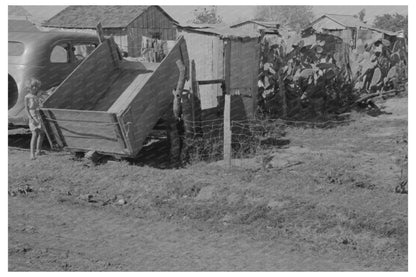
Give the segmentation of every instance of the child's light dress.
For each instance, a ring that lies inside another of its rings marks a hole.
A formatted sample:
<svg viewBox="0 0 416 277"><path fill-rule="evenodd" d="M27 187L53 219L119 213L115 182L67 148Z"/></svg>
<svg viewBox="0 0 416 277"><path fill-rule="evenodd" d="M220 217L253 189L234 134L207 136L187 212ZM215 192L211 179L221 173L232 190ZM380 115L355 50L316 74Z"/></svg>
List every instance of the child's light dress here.
<svg viewBox="0 0 416 277"><path fill-rule="evenodd" d="M36 96L31 94L29 94L24 97L28 99L28 107L30 114L33 117L29 117L29 127L31 131L33 131L37 129L42 129L41 122L40 114L39 112L40 104L39 97ZM34 118L37 122L37 124L35 123Z"/></svg>

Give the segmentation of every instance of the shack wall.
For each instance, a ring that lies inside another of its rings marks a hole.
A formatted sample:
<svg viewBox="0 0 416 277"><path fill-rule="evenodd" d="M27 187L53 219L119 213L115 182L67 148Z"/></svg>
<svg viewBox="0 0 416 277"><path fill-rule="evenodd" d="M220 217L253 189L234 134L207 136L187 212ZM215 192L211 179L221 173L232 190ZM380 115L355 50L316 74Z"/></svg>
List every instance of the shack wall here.
<svg viewBox="0 0 416 277"><path fill-rule="evenodd" d="M355 30L351 28L347 28L349 29L339 30L330 30L326 33L328 33L332 35L340 37L345 43L350 44L351 44L351 41L354 41L354 34Z"/></svg>
<svg viewBox="0 0 416 277"><path fill-rule="evenodd" d="M231 117L235 120L240 119L253 118L256 105L257 85L257 77L259 65L259 59L260 45L258 38L248 39L232 38L234 39L221 38L215 35L195 32L184 30L180 30L178 35L183 35L187 44L190 60L195 60L196 77L196 81L207 80L225 79L227 84L227 89L232 95L232 112ZM202 114L202 120L209 120L222 115L222 89L220 84L199 85L199 96L201 104ZM225 55L224 50L228 42L230 48Z"/></svg>
<svg viewBox="0 0 416 277"><path fill-rule="evenodd" d="M337 23L331 19L327 18L328 17L323 17L312 25L312 28L318 32L322 32L324 29L329 30L342 30L346 28L342 25Z"/></svg>
<svg viewBox="0 0 416 277"><path fill-rule="evenodd" d="M162 40L176 40L177 36L177 32L176 27L170 19L156 7L149 7L147 10L127 26L127 34L128 52L129 56L136 57L140 56L141 54L142 36L151 37L149 38L158 37Z"/></svg>
<svg viewBox="0 0 416 277"><path fill-rule="evenodd" d="M224 42L217 36L184 31L180 31L179 34L184 36L187 46L189 55L189 59L195 61L196 80L207 80L224 79ZM199 94L202 110L214 108L218 106L217 97L222 95L222 90L219 84L213 84L211 85L203 85L199 87Z"/></svg>
<svg viewBox="0 0 416 277"><path fill-rule="evenodd" d="M257 94L257 78L259 65L260 45L257 39L252 39L248 41L234 40L231 41L230 61L230 92L233 97L234 102L232 102L234 109L237 108L236 111L242 110L245 112L239 115L235 114L233 118L238 119L253 118L255 113Z"/></svg>

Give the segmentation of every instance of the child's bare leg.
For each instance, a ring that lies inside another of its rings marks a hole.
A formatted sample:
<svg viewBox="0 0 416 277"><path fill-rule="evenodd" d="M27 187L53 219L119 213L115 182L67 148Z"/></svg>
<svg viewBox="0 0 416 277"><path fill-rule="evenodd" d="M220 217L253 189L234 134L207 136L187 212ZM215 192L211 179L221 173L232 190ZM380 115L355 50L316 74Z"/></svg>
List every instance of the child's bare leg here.
<svg viewBox="0 0 416 277"><path fill-rule="evenodd" d="M37 147L36 151L36 155L37 155L41 154L41 149L43 142L44 136L44 132L42 130L38 130Z"/></svg>
<svg viewBox="0 0 416 277"><path fill-rule="evenodd" d="M30 146L30 155L31 159L35 159L35 151L36 145L38 138L38 133L35 129L33 132L32 130L32 134Z"/></svg>

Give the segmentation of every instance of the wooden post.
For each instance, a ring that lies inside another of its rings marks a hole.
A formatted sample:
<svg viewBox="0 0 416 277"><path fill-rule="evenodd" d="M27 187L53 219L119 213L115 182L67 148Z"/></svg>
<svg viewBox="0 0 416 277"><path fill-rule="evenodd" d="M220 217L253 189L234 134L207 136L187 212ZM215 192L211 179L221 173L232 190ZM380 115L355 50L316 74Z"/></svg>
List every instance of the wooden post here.
<svg viewBox="0 0 416 277"><path fill-rule="evenodd" d="M174 98L173 103L173 108L174 116L179 120L181 116L182 111L181 104L181 99L184 86L185 82L185 72L186 68L182 60L177 60L176 63L177 66L179 71L179 75L176 90L173 91Z"/></svg>
<svg viewBox="0 0 416 277"><path fill-rule="evenodd" d="M195 66L195 62L193 59L191 62L190 74L191 94L190 93L191 99L191 103L192 123L192 130L194 136L196 132L195 123L195 99L197 91L196 72Z"/></svg>
<svg viewBox="0 0 416 277"><path fill-rule="evenodd" d="M230 90L231 86L230 83L231 77L230 79L231 71L231 40L224 40L224 80L222 84L222 90L224 97L224 140L223 151L225 167L228 170L231 166L231 122L230 124L231 116L231 97Z"/></svg>
<svg viewBox="0 0 416 277"><path fill-rule="evenodd" d="M225 168L228 169L231 167L231 136L230 115L231 95L228 93L223 97L225 97L224 106L224 138L223 153Z"/></svg>
<svg viewBox="0 0 416 277"><path fill-rule="evenodd" d="M101 22L97 25L96 29L97 33L97 35L99 39L100 45L104 40L104 33L103 31Z"/></svg>

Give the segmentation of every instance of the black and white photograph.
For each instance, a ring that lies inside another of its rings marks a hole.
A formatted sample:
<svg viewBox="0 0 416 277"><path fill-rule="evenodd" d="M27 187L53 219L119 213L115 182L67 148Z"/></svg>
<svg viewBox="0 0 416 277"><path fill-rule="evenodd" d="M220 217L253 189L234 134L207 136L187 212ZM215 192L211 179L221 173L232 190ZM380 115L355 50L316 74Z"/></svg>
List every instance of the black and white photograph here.
<svg viewBox="0 0 416 277"><path fill-rule="evenodd" d="M377 3L317 5L311 0L307 5L287 2L191 3L184 4L136 2L118 3L74 2L31 3L4 3L8 10L8 144L4 167L8 185L4 200L7 252L5 270L9 272L403 272L409 273L408 128L408 5L395 1Z"/></svg>

